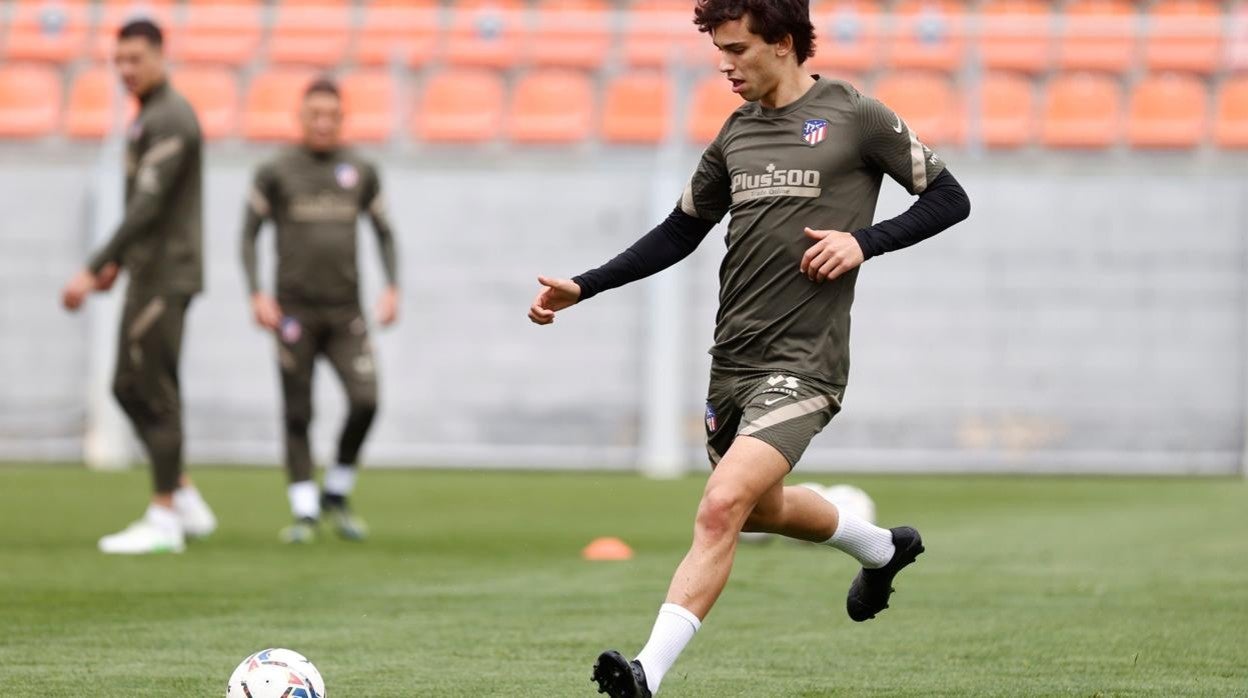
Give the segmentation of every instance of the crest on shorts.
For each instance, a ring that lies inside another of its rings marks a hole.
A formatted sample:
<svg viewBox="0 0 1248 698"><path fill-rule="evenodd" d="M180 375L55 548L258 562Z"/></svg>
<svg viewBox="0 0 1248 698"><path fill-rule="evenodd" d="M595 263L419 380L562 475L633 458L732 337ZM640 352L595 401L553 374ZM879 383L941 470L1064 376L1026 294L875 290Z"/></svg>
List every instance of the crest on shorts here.
<svg viewBox="0 0 1248 698"><path fill-rule="evenodd" d="M356 167L349 163L341 163L336 166L334 171L337 182L344 189L353 189L359 181L359 173Z"/></svg>
<svg viewBox="0 0 1248 698"><path fill-rule="evenodd" d="M828 121L823 119L811 119L804 122L803 139L812 147L823 141L827 136Z"/></svg>
<svg viewBox="0 0 1248 698"><path fill-rule="evenodd" d="M718 425L716 412L712 404L709 401L706 405L705 421L708 431L712 432L716 431Z"/></svg>
<svg viewBox="0 0 1248 698"><path fill-rule="evenodd" d="M286 316L282 318L279 327L279 331L282 341L287 344L292 344L296 343L300 340L302 332L301 326L298 320L290 316Z"/></svg>

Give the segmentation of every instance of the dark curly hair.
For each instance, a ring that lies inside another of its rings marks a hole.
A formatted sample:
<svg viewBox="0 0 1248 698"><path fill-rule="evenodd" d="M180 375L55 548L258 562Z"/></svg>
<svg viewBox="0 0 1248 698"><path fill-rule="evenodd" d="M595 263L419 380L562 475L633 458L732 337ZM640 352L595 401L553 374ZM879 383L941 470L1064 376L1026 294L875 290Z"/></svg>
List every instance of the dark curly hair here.
<svg viewBox="0 0 1248 698"><path fill-rule="evenodd" d="M815 53L815 31L810 19L809 0L698 0L694 15L694 22L701 32L709 33L723 23L740 19L748 13L748 27L751 32L760 36L769 44L778 43L787 35L792 37L794 52L800 65Z"/></svg>

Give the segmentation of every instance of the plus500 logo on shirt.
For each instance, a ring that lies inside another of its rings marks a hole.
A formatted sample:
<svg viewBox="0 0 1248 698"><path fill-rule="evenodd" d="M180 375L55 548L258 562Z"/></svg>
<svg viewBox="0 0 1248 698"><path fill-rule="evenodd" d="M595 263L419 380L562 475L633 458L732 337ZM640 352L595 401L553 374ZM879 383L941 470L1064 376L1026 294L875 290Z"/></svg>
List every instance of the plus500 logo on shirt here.
<svg viewBox="0 0 1248 698"><path fill-rule="evenodd" d="M792 196L813 198L819 196L821 192L820 183L822 174L817 170L779 169L773 164L769 164L763 174L735 173L732 179L732 192L733 204L754 199L781 196Z"/></svg>

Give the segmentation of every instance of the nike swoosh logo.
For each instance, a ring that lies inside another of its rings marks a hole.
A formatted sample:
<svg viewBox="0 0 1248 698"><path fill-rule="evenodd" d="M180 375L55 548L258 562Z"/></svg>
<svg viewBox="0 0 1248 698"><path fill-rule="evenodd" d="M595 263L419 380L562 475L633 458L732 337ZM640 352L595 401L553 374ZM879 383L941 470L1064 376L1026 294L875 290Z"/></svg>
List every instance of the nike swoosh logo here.
<svg viewBox="0 0 1248 698"><path fill-rule="evenodd" d="M902 122L899 115L894 115L898 122L893 127L894 131L899 134L903 132L903 127Z"/></svg>
<svg viewBox="0 0 1248 698"><path fill-rule="evenodd" d="M764 406L769 406L778 402L786 398L787 396L780 397L764 401Z"/></svg>

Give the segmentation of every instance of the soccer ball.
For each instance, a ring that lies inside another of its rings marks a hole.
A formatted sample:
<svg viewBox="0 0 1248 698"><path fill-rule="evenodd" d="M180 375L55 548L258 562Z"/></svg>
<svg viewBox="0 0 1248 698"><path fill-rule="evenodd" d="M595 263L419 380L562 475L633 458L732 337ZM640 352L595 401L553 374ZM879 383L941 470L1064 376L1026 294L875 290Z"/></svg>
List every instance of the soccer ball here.
<svg viewBox="0 0 1248 698"><path fill-rule="evenodd" d="M865 491L852 485L844 484L839 484L823 488L821 493L826 499L836 505L840 509L853 514L865 520L870 523L874 524L876 519L876 509L874 501Z"/></svg>
<svg viewBox="0 0 1248 698"><path fill-rule="evenodd" d="M269 648L247 657L234 671L227 685L226 698L327 698L325 683L319 672L306 657L289 649Z"/></svg>

